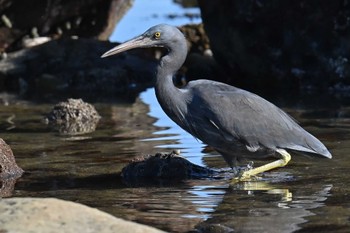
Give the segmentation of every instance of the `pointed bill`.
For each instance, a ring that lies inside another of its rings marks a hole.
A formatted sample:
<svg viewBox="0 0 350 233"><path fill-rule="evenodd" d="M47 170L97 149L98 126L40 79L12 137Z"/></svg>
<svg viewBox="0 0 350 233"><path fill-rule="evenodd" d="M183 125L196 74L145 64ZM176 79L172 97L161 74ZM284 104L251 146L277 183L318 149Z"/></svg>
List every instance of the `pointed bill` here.
<svg viewBox="0 0 350 233"><path fill-rule="evenodd" d="M125 42L109 50L102 55L101 58L107 57L113 55L129 50L136 48L143 48L148 47L150 46L152 41L148 38L141 35L135 38Z"/></svg>

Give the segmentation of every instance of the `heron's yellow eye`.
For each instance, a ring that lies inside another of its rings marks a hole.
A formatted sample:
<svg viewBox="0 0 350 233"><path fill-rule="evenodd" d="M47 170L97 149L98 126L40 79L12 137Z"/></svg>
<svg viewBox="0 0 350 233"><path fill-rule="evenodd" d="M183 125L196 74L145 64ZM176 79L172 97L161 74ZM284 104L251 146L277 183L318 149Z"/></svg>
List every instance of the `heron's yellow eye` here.
<svg viewBox="0 0 350 233"><path fill-rule="evenodd" d="M159 39L161 35L161 33L160 32L156 32L155 34L154 32L154 37L155 39Z"/></svg>

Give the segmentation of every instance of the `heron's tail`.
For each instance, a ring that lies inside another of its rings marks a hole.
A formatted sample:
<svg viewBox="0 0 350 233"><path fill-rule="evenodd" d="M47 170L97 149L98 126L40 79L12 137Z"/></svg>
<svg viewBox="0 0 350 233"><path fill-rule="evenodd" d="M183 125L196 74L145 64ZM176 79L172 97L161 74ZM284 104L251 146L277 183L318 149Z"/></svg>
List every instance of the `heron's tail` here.
<svg viewBox="0 0 350 233"><path fill-rule="evenodd" d="M332 157L332 155L323 143L315 137L306 131L304 131L308 134L305 134L299 139L303 141L297 145L292 145L289 147L287 148L299 151L313 153L318 154L331 159Z"/></svg>

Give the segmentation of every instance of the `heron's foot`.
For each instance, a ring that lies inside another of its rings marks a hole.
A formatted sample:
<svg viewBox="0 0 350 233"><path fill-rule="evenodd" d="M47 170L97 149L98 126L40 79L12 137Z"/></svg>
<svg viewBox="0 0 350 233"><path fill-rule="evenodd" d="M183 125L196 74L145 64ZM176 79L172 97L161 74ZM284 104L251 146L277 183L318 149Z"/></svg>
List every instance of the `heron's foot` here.
<svg viewBox="0 0 350 233"><path fill-rule="evenodd" d="M253 177L255 177L259 174L273 169L287 165L291 158L290 154L285 150L283 149L277 149L276 152L277 152L281 155L281 159L275 161L261 166L256 168L252 168L248 170L243 171L240 175L232 179L231 183L236 183L242 181L251 181Z"/></svg>
<svg viewBox="0 0 350 233"><path fill-rule="evenodd" d="M251 170L246 170L242 171L236 178L235 176L234 181L235 179L234 183L238 182L236 181L242 182L253 181L257 181L261 179L261 176L255 175L257 174L253 174L252 175Z"/></svg>
<svg viewBox="0 0 350 233"><path fill-rule="evenodd" d="M233 184L235 184L239 182L241 182L256 181L260 180L261 177L256 175L252 175L249 173L249 169L248 171L244 171L242 172L238 175L232 178L230 183Z"/></svg>

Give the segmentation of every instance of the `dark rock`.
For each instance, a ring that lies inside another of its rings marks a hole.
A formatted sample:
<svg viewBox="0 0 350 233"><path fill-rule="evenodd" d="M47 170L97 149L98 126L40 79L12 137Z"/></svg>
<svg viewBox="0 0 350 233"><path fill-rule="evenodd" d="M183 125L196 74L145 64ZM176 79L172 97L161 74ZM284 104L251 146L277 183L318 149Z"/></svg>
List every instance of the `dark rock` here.
<svg viewBox="0 0 350 233"><path fill-rule="evenodd" d="M350 86L350 65L349 61L350 47L350 4L346 1L341 0L333 1L321 0L305 1L301 0L295 1L280 1L276 0L270 1L243 0L233 1L228 0L216 1L199 0L204 25L210 39L211 47L215 58L230 78L229 82L242 87L274 89L278 87L299 89L304 88L318 88L323 89L341 84L346 86Z"/></svg>
<svg viewBox="0 0 350 233"><path fill-rule="evenodd" d="M193 164L187 160L182 157L178 156L174 151L168 154L164 154L158 153L154 156L150 155L144 156L137 158L125 167L123 168L122 172L122 176L124 181L129 184L133 184L137 183L139 184L156 182L161 180L162 181L174 182L183 180L188 179L197 179L208 178L213 177L220 172L207 168L203 167Z"/></svg>
<svg viewBox="0 0 350 233"><path fill-rule="evenodd" d="M62 134L74 135L88 133L95 131L97 125L101 117L92 105L84 102L80 99L68 99L67 102L61 102L54 106L53 110L49 113L46 119L47 124L52 128Z"/></svg>
<svg viewBox="0 0 350 233"><path fill-rule="evenodd" d="M66 1L62 0L53 1L47 0L34 0L30 1L14 0L4 0L0 2L0 12L2 24L0 22L0 51L11 51L20 47L22 39L41 36L60 37L75 36L89 38L95 38L106 41L113 31L117 23L131 5L132 0L107 0L103 1L97 0Z"/></svg>
<svg viewBox="0 0 350 233"><path fill-rule="evenodd" d="M20 177L23 173L24 172L16 163L15 158L12 151L10 147L4 140L0 138L0 180L11 178L16 178Z"/></svg>
<svg viewBox="0 0 350 233"><path fill-rule="evenodd" d="M144 51L140 50L127 53L109 58L101 59L101 55L116 44L89 39L58 39L35 47L24 49L8 54L7 58L0 61L0 82L2 83L0 91L10 91L20 93L23 97L38 98L42 100L52 97L57 96L61 99L65 97L86 97L96 100L98 97L130 94L131 93L137 93L153 85L153 80L155 64L155 58L144 56Z"/></svg>

